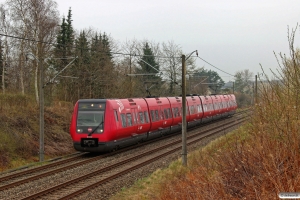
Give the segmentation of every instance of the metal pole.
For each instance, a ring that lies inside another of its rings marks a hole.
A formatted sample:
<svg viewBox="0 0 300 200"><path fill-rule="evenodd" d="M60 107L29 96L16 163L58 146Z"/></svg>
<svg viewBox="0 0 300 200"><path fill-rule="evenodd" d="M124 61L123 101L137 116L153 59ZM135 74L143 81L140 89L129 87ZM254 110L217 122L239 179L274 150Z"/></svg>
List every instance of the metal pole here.
<svg viewBox="0 0 300 200"><path fill-rule="evenodd" d="M39 90L40 96L39 100L40 114L40 141L39 160L40 162L44 161L44 80L43 67L43 63L38 60L37 60L39 65L40 73L40 79Z"/></svg>
<svg viewBox="0 0 300 200"><path fill-rule="evenodd" d="M185 55L182 55L182 164L185 166L187 166L187 148L186 144L187 136L187 130L186 113L186 74Z"/></svg>
<svg viewBox="0 0 300 200"><path fill-rule="evenodd" d="M130 99L132 96L132 77L130 76ZM130 61L129 59L130 65L130 75L131 73L132 71L131 66L132 68L131 64L132 66L131 61L131 53L130 56Z"/></svg>

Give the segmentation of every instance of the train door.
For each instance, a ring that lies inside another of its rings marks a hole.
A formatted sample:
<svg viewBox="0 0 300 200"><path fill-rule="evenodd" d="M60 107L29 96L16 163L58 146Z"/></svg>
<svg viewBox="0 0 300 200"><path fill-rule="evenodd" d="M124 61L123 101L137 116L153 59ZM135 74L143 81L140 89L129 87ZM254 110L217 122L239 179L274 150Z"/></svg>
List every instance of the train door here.
<svg viewBox="0 0 300 200"><path fill-rule="evenodd" d="M165 127L167 125L167 121L168 117L169 116L165 115L164 110L164 106L160 106L160 112L159 110L160 114L160 118L161 116L160 120L162 121L162 127Z"/></svg>
<svg viewBox="0 0 300 200"><path fill-rule="evenodd" d="M120 126L121 128L120 122L121 124L120 115L117 113L119 112L115 109L114 108L114 112L115 122L116 130L119 130Z"/></svg>
<svg viewBox="0 0 300 200"><path fill-rule="evenodd" d="M137 114L138 113L137 108L132 108L131 110L133 121L134 133L138 133L139 129L138 126L139 128L139 123L138 119Z"/></svg>

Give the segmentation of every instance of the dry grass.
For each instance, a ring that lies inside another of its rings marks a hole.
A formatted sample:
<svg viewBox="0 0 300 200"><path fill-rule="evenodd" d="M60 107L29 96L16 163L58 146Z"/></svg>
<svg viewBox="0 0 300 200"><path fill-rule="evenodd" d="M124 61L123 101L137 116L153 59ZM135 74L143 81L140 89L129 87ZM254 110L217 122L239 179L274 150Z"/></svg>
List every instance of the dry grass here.
<svg viewBox="0 0 300 200"><path fill-rule="evenodd" d="M35 100L28 96L17 94L0 94L0 154L0 171L21 166L25 164L38 161L39 141L39 108L36 103ZM74 151L72 147L72 141L69 132L70 119L73 107L70 103L55 103L50 107L45 107L45 158L48 158L69 153Z"/></svg>

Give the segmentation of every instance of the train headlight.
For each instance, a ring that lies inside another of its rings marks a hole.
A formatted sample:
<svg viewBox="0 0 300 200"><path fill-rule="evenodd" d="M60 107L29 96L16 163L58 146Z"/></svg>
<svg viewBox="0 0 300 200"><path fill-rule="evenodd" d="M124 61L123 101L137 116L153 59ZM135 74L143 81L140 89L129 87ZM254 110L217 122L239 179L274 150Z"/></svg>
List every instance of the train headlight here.
<svg viewBox="0 0 300 200"><path fill-rule="evenodd" d="M97 129L98 134L99 133L102 133L103 131L103 129Z"/></svg>
<svg viewBox="0 0 300 200"><path fill-rule="evenodd" d="M82 133L83 131L83 129L77 129L78 134L79 133Z"/></svg>

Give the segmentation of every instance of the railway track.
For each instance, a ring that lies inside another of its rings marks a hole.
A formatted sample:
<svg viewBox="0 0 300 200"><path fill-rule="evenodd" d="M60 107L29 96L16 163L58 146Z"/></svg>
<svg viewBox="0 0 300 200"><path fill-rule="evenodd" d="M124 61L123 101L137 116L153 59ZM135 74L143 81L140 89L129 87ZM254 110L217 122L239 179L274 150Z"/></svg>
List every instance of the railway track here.
<svg viewBox="0 0 300 200"><path fill-rule="evenodd" d="M174 141L160 146L144 152L144 153L124 159L120 161L114 162L103 167L99 167L98 169L93 169L88 173L83 174L79 176L47 188L35 193L29 192L29 194L23 195L23 199L39 199L43 198L48 199L69 199L100 185L108 182L115 178L123 175L141 167L149 164L161 158L181 150L181 139L177 139ZM83 165L87 165L90 163L103 160L105 158L110 158L123 151L119 151L90 158L83 158L83 156L78 156L39 167L22 172L17 173L0 178L1 185L0 188L0 199L2 190L5 194L5 190L12 190L12 188L22 186L22 184L38 180L44 177L53 175L54 174L58 174L64 171L73 169ZM196 129L189 131L187 139L188 139L188 145L190 145L221 130L235 126L241 121L236 121L235 118L225 120L227 121L227 125L222 124L217 127L210 128L203 133L200 132ZM45 168L50 165L51 170ZM15 178L15 182L11 180ZM173 135L168 136L173 138ZM27 177L29 173L31 176ZM136 148L135 146L130 148ZM60 165L62 167L56 167ZM5 183L8 179L10 180ZM129 149L124 149L124 151ZM166 149L171 149L167 151Z"/></svg>

